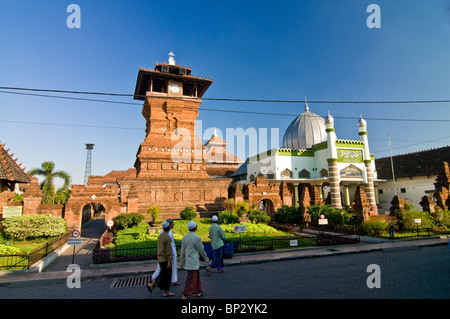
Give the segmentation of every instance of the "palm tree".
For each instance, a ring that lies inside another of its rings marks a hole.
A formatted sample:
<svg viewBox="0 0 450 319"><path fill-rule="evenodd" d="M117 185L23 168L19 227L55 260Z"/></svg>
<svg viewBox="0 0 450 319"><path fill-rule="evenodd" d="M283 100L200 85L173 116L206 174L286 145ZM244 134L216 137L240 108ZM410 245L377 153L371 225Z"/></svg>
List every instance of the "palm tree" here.
<svg viewBox="0 0 450 319"><path fill-rule="evenodd" d="M53 183L54 178L60 178L64 180L64 185L57 191L61 191L63 189L68 189L71 182L71 178L69 174L64 171L54 171L55 164L50 161L46 161L41 164L41 168L36 168L32 169L29 173L30 176L34 176L36 175L44 177L44 180L40 183L40 187L43 193L42 204L54 204L55 200L55 187Z"/></svg>

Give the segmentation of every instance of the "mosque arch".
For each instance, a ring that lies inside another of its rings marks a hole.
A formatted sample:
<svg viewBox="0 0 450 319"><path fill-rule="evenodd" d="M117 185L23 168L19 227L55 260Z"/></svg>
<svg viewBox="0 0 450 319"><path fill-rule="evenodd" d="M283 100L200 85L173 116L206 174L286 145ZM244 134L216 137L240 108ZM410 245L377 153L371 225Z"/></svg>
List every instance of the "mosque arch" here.
<svg viewBox="0 0 450 319"><path fill-rule="evenodd" d="M363 175L363 171L354 165L352 164L350 164L350 165L344 168L340 171L340 177L342 178L349 177L347 178L362 177Z"/></svg>
<svg viewBox="0 0 450 319"><path fill-rule="evenodd" d="M283 170L280 174L281 178L292 178L292 171L286 168L287 169Z"/></svg>
<svg viewBox="0 0 450 319"><path fill-rule="evenodd" d="M298 177L301 178L309 178L311 177L311 173L307 170L305 169L303 169L299 172Z"/></svg>

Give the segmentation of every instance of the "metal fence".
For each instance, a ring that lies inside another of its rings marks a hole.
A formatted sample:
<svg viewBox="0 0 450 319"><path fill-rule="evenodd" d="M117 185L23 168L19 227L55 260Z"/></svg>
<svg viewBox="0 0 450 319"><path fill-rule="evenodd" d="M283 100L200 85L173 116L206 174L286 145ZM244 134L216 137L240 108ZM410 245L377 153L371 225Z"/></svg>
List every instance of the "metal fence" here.
<svg viewBox="0 0 450 319"><path fill-rule="evenodd" d="M397 230L397 229L393 230L385 229L371 229L367 235L380 238L387 238L393 240L403 239L416 238L425 237L429 237L434 234L432 228L412 228L410 229L401 229Z"/></svg>
<svg viewBox="0 0 450 319"><path fill-rule="evenodd" d="M380 238L393 239L391 240L400 239L416 238L425 237L429 237L435 234L434 233L433 229L425 227L419 228L398 229L390 230L387 228L382 229L378 228L369 228L365 230L359 225L317 225L313 226L303 227L306 229L310 229L318 231L329 232L352 235L363 236L368 236Z"/></svg>
<svg viewBox="0 0 450 319"><path fill-rule="evenodd" d="M346 244L359 243L360 239L359 236L343 234L326 234L322 233L317 235L292 236L274 237L252 239L244 238L225 242L226 250L228 245L232 245L232 254L237 253L244 253L264 251L269 251L307 247ZM151 260L157 259L157 249L156 245L147 247L119 248L106 249L101 247L99 242L93 252L93 264L110 263L128 261ZM204 243L205 250L210 256L210 243ZM179 253L180 248L180 243L175 244Z"/></svg>
<svg viewBox="0 0 450 319"><path fill-rule="evenodd" d="M37 248L31 252L27 254L5 255L0 255L0 270L7 270L28 269L36 262L45 257L49 254L63 245L67 243L67 239L70 235L69 233L48 242L42 246Z"/></svg>

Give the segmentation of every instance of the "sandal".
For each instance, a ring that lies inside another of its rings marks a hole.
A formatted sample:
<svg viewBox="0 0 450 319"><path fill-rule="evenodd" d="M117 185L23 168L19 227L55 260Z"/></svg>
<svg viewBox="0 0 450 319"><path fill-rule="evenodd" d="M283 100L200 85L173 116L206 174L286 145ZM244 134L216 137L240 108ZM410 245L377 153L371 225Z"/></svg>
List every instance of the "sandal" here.
<svg viewBox="0 0 450 319"><path fill-rule="evenodd" d="M170 297L175 296L175 294L170 292L166 294L164 292L163 297Z"/></svg>
<svg viewBox="0 0 450 319"><path fill-rule="evenodd" d="M154 292L153 291L153 286L151 284L147 284L147 287L150 293Z"/></svg>
<svg viewBox="0 0 450 319"><path fill-rule="evenodd" d="M202 291L201 293L197 294L197 297L202 297L203 293Z"/></svg>
<svg viewBox="0 0 450 319"><path fill-rule="evenodd" d="M208 276L211 276L211 268L209 267L207 267L206 270Z"/></svg>

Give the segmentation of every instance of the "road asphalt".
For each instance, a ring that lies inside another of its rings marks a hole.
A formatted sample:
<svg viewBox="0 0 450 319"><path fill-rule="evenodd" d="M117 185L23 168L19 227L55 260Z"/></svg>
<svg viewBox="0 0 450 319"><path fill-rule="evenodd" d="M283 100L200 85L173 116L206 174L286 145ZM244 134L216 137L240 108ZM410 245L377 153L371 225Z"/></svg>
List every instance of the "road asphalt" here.
<svg viewBox="0 0 450 319"><path fill-rule="evenodd" d="M49 265L41 269L5 271L0 271L0 286L39 285L54 281L65 281L73 272L67 268L70 264L77 264L81 270L81 280L147 274L153 273L157 265L156 261L149 261L118 263L97 265L92 264L92 252L101 234L104 230L104 220L94 220L88 225L84 227L81 234L83 241L81 246L65 246L48 257L53 260ZM416 239L400 240L366 241L363 237L360 244L304 248L256 253L234 254L233 258L224 260L226 267L232 266L308 258L313 258L345 254L363 253L396 249L406 249L410 247L427 247L441 245L449 245L449 240L446 236ZM206 263L202 263L201 268L206 267Z"/></svg>

